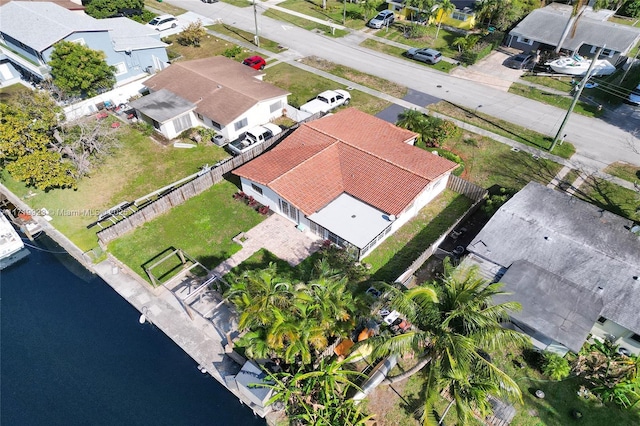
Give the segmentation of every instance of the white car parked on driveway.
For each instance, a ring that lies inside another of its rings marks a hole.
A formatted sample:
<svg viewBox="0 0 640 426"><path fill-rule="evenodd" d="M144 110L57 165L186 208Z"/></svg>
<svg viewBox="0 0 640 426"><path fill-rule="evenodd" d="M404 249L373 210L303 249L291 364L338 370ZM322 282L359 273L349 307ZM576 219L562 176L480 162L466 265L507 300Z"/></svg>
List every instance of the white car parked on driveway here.
<svg viewBox="0 0 640 426"><path fill-rule="evenodd" d="M350 101L351 97L350 93L344 90L338 89L336 90L328 90L321 93L314 99L306 103L300 107L300 110L311 114L315 114L321 112L325 113L342 105L348 105Z"/></svg>
<svg viewBox="0 0 640 426"><path fill-rule="evenodd" d="M156 17L149 22L147 26L151 27L158 31L162 31L173 28L177 27L178 21L175 16L166 14L167 15L161 15Z"/></svg>
<svg viewBox="0 0 640 426"><path fill-rule="evenodd" d="M244 136L234 141L229 143L228 148L234 155L239 155L270 139L279 134L282 133L282 129L278 125L271 123L267 123L261 126L257 126L247 131Z"/></svg>

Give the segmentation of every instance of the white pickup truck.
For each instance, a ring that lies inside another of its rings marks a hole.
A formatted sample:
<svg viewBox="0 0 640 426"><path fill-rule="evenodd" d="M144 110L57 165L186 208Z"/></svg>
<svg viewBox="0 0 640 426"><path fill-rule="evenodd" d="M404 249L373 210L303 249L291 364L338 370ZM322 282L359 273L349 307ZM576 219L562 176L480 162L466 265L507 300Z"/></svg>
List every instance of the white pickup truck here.
<svg viewBox="0 0 640 426"><path fill-rule="evenodd" d="M312 114L322 112L326 113L342 105L348 105L352 96L347 91L338 89L339 90L328 90L321 93L314 99L306 103L300 107L300 110Z"/></svg>
<svg viewBox="0 0 640 426"><path fill-rule="evenodd" d="M279 126L272 123L266 123L266 124L252 128L246 132L244 136L234 141L229 143L228 148L235 156L243 153L283 132Z"/></svg>

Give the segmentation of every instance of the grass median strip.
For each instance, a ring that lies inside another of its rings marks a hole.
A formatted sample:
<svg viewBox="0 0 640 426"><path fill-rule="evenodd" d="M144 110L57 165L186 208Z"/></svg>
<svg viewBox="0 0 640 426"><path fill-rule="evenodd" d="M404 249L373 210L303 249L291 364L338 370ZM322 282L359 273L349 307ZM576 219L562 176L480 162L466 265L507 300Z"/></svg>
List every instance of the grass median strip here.
<svg viewBox="0 0 640 426"><path fill-rule="evenodd" d="M379 77L364 73L360 71L313 56L304 58L300 62L310 66L362 85L401 99L407 94L407 87L389 81Z"/></svg>
<svg viewBox="0 0 640 426"><path fill-rule="evenodd" d="M281 21L286 22L310 31L319 31L327 36L339 38L349 34L350 31L338 29L332 30L330 26L319 23L283 12L270 9L265 11L262 15L271 18Z"/></svg>
<svg viewBox="0 0 640 426"><path fill-rule="evenodd" d="M206 28L224 35L238 39L238 40L250 43L254 43L254 34L226 24L214 24L216 25L207 26ZM286 50L286 47L282 46L278 43L260 36L260 47L269 51L276 53Z"/></svg>
<svg viewBox="0 0 640 426"><path fill-rule="evenodd" d="M322 1L318 1L317 4L312 1L286 0L278 4L278 6L297 12L320 19L333 22L339 24L343 24L343 13L346 17L346 26L355 29L360 29L365 27L366 22L363 13L363 9L361 4L348 2L346 4L341 1L333 0L326 0L326 9L322 9Z"/></svg>
<svg viewBox="0 0 640 426"><path fill-rule="evenodd" d="M327 78L308 72L289 64L284 63L280 63L265 69L266 75L264 80L290 92L288 100L291 106L298 107L316 96L321 92L326 90L345 89L346 87ZM370 114L374 115L388 107L390 103L379 98L357 90L351 90L352 99L350 105Z"/></svg>
<svg viewBox="0 0 640 426"><path fill-rule="evenodd" d="M500 119L475 111L473 111L444 101L428 106L431 110L473 125L530 146L543 150L548 150L552 143L552 138L547 136ZM569 159L575 152L575 147L566 141L562 144L557 145L552 154Z"/></svg>
<svg viewBox="0 0 640 426"><path fill-rule="evenodd" d="M509 89L509 92L515 94L531 99L566 110L568 110L572 102L572 97L548 92L534 87L519 83L513 83ZM574 108L574 112L589 117L597 117L602 115L602 108L597 105L588 102L578 101Z"/></svg>
<svg viewBox="0 0 640 426"><path fill-rule="evenodd" d="M604 171L611 175L628 181L634 183L640 182L640 167L635 166L631 164L622 162L617 162L608 166Z"/></svg>

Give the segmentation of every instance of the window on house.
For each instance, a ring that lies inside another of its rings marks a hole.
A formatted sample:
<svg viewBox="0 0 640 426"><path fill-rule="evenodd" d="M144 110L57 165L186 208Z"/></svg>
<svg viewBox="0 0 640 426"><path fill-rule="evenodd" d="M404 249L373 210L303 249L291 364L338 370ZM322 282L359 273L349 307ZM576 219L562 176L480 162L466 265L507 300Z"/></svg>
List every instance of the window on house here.
<svg viewBox="0 0 640 426"><path fill-rule="evenodd" d="M636 342L640 343L640 335L636 334L634 334L629 337L629 339L630 339Z"/></svg>
<svg viewBox="0 0 640 426"><path fill-rule="evenodd" d="M454 11L451 15L451 18L457 20L461 21L465 21L467 17L467 14L458 11Z"/></svg>
<svg viewBox="0 0 640 426"><path fill-rule="evenodd" d="M604 48L600 56L611 57L613 57L616 51L609 49ZM594 54L597 52L598 48L597 46L592 46L590 53Z"/></svg>
<svg viewBox="0 0 640 426"><path fill-rule="evenodd" d="M526 38L527 37L518 36L517 38L517 42L526 44L531 45L533 44L533 40Z"/></svg>
<svg viewBox="0 0 640 426"><path fill-rule="evenodd" d="M251 186L253 190L261 195L263 194L263 192L262 188L252 183Z"/></svg>
<svg viewBox="0 0 640 426"><path fill-rule="evenodd" d="M234 127L236 131L237 131L247 126L248 125L248 121L247 118L242 119L234 123Z"/></svg>
<svg viewBox="0 0 640 426"><path fill-rule="evenodd" d="M222 128L220 124L212 120L211 121L211 126L217 130L221 130Z"/></svg>
<svg viewBox="0 0 640 426"><path fill-rule="evenodd" d="M173 120L173 124L176 132L179 133L191 127L191 122L190 115L186 114Z"/></svg>
<svg viewBox="0 0 640 426"><path fill-rule="evenodd" d="M119 62L121 63L114 64L114 66L116 69L115 74L116 76L124 74L128 71L126 66L124 62Z"/></svg>
<svg viewBox="0 0 640 426"><path fill-rule="evenodd" d="M160 123L155 120L152 120L153 127L157 130L160 130Z"/></svg>
<svg viewBox="0 0 640 426"><path fill-rule="evenodd" d="M603 324L607 321L605 317L600 316L597 320L598 323Z"/></svg>
<svg viewBox="0 0 640 426"><path fill-rule="evenodd" d="M281 101L279 101L270 105L270 112L273 113L281 109L282 108Z"/></svg>

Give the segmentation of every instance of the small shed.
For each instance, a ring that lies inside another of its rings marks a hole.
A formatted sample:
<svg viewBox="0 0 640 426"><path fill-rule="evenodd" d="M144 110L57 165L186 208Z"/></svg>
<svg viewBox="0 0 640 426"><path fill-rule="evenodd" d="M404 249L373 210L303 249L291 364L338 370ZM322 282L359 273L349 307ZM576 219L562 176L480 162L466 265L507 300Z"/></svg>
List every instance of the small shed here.
<svg viewBox="0 0 640 426"><path fill-rule="evenodd" d="M272 389L256 385L270 383L264 379L266 379L266 373L253 361L247 361L235 377L235 381L237 385L238 392L251 401L251 403L261 408L265 408L267 401L272 397Z"/></svg>

